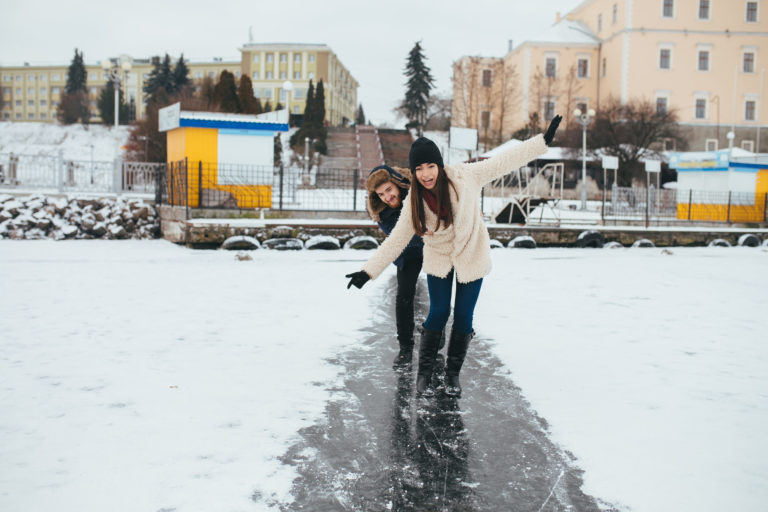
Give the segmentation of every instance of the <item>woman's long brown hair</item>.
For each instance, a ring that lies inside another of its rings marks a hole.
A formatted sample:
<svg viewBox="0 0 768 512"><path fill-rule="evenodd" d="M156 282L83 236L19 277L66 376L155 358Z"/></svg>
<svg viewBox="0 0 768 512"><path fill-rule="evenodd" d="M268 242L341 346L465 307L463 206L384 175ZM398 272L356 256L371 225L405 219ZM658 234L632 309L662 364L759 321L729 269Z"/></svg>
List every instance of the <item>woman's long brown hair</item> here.
<svg viewBox="0 0 768 512"><path fill-rule="evenodd" d="M424 207L422 199L422 193L424 189L416 177L416 173L414 170L411 182L411 191L409 194L411 205L411 213L414 230L419 236L423 236L428 230L426 225ZM437 200L437 209L439 213L444 205L447 212L446 218L442 220L445 227L452 225L453 221L453 214L450 199L449 188L453 186L446 174L443 166L438 166L438 174L435 183L435 187L431 190ZM441 220L439 215L434 230L435 232L439 228Z"/></svg>

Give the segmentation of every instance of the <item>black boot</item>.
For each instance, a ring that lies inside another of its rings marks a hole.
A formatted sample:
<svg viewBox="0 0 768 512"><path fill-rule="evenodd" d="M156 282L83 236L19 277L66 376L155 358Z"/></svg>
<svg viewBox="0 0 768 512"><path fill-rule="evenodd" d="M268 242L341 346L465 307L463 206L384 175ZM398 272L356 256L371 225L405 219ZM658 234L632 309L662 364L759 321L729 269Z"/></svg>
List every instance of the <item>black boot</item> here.
<svg viewBox="0 0 768 512"><path fill-rule="evenodd" d="M434 389L432 385L432 374L435 358L437 354L442 331L435 331L424 328L423 331L419 351L419 362L417 378L417 394L425 396L434 396Z"/></svg>
<svg viewBox="0 0 768 512"><path fill-rule="evenodd" d="M447 354L445 388L445 395L457 398L461 396L462 391L459 379L459 374L464 361L469 343L474 335L474 331L470 333L463 333L453 330L451 336Z"/></svg>
<svg viewBox="0 0 768 512"><path fill-rule="evenodd" d="M405 370L409 368L412 362L413 346L413 340L411 340L409 345L407 342L400 342L400 346L399 351L393 362L393 370Z"/></svg>
<svg viewBox="0 0 768 512"><path fill-rule="evenodd" d="M393 369L398 370L404 370L409 368L411 364L414 344L414 308L412 295L400 296L399 294L396 299L396 321L397 335L399 346L399 352L393 362Z"/></svg>

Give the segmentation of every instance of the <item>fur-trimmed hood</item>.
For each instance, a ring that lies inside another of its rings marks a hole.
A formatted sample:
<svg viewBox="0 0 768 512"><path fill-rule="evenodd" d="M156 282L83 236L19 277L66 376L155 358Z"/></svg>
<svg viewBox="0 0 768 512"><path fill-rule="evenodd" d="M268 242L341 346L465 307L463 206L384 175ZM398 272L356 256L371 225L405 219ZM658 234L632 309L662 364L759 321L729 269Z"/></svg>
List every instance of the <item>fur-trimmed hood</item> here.
<svg viewBox="0 0 768 512"><path fill-rule="evenodd" d="M367 197L367 209L371 218L376 222L380 222L380 215L383 210L388 207L378 196L375 190L382 184L390 181L402 190L408 192L412 176L410 170L406 168L396 167L390 167L386 165L382 165L373 169L370 173L366 181Z"/></svg>

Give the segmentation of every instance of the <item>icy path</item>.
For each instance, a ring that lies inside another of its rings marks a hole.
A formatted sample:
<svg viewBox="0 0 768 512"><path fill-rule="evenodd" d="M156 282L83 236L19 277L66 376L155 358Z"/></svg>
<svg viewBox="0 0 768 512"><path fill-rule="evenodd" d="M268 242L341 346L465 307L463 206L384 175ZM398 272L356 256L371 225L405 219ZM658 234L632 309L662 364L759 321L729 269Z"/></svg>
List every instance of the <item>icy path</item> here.
<svg viewBox="0 0 768 512"><path fill-rule="evenodd" d="M600 511L594 499L581 492L581 472L566 453L548 439L546 423L531 410L483 339L474 338L462 375L465 396L459 400L447 399L438 388L438 396L430 400L414 397L414 370L397 374L390 368L397 344L393 334L395 281L392 276L384 295L373 301L372 307L381 310L372 327L360 332L361 345L333 360L343 377L344 385L333 390L322 422L300 430L303 439L284 456L285 463L298 466L301 476L294 484L295 502L280 507L289 510L335 511L339 510L394 511L427 510L460 510L464 511L513 510L520 512L547 510ZM422 277L419 292L418 316L423 320L426 309L426 285ZM441 354L437 373L441 373L443 359Z"/></svg>

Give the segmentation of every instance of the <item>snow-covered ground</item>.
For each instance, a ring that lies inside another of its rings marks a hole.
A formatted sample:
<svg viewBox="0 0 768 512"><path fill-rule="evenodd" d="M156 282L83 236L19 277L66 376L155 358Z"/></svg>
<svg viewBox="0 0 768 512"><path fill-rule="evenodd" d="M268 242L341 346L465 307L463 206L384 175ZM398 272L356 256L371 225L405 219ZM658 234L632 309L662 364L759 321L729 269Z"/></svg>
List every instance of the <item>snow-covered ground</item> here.
<svg viewBox="0 0 768 512"><path fill-rule="evenodd" d="M49 123L17 123L5 122L0 124L0 153L14 153L18 155L56 156L62 150L64 160L87 161L110 161L123 154L123 146L127 143L130 130L130 126L120 126L116 131L112 126L94 125L85 126L78 124L66 126Z"/></svg>
<svg viewBox="0 0 768 512"><path fill-rule="evenodd" d="M229 511L266 510L273 501L287 499L295 470L278 459L296 438L297 430L316 421L340 376L327 359L346 349L367 350L358 343L378 312L372 308L394 269L360 290L347 290L344 274L358 269L370 251L254 251L252 261L237 261L233 252L188 250L163 241L1 241L0 250L0 509L7 512L124 510ZM585 491L634 511L763 511L768 500L768 354L762 317L768 305L768 252L762 248L674 248L671 255L657 249L583 250L572 249L494 250L494 271L484 283L476 314L476 330L495 341L495 350L536 411L549 423L554 440L577 457L577 464L585 470Z"/></svg>

